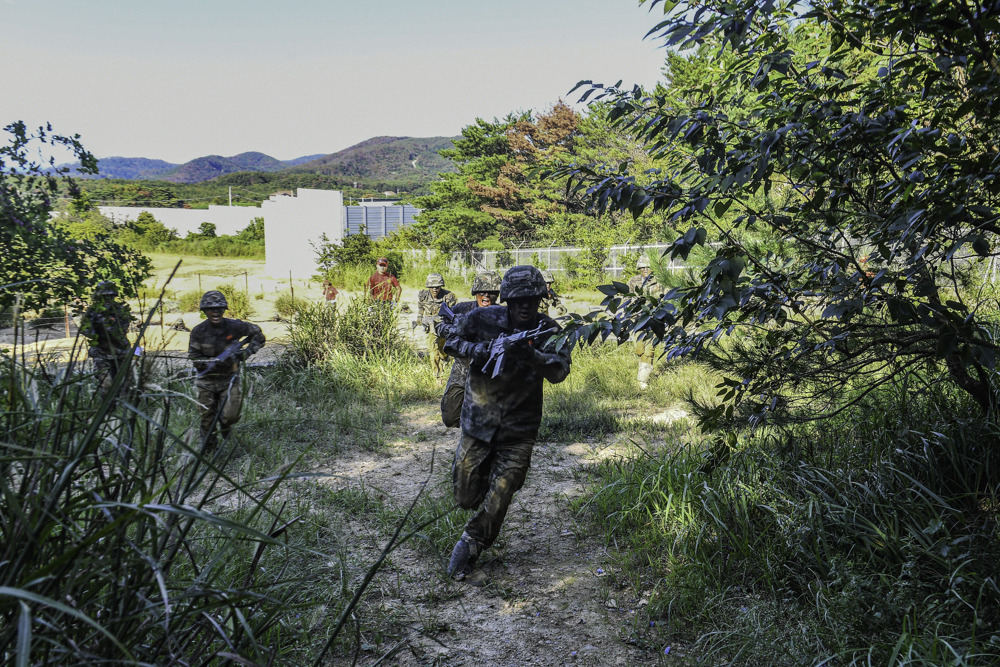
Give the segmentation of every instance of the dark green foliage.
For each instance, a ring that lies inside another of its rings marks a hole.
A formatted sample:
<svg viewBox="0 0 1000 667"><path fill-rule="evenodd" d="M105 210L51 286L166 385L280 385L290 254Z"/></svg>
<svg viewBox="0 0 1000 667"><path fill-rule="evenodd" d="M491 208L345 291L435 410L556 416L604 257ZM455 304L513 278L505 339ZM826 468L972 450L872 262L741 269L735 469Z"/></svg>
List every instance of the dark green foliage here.
<svg viewBox="0 0 1000 667"><path fill-rule="evenodd" d="M285 319L290 319L308 303L300 299L296 300L291 294L282 294L276 298L274 304L276 313L281 317Z"/></svg>
<svg viewBox="0 0 1000 667"><path fill-rule="evenodd" d="M216 289L224 294L228 303L228 309L225 316L237 319L249 319L253 314L253 307L248 293L244 290L240 290L230 284L217 286Z"/></svg>
<svg viewBox="0 0 1000 667"><path fill-rule="evenodd" d="M993 664L1000 659L1000 647L990 620L1000 614L1000 566L993 555L999 547L996 509L1000 494L1000 455L995 445L997 434L975 417L976 405L961 393L934 388L919 393L906 386L885 386L838 418L777 437L733 438L725 456L708 459L697 449L642 451L627 459L609 459L598 466L600 483L581 510L601 524L617 544L623 570L638 569L639 587L653 586L646 634L666 638L687 634L701 644L702 659L712 665L726 655L737 664L769 665L834 664ZM911 424L924 424L923 431L910 430Z"/></svg>
<svg viewBox="0 0 1000 667"><path fill-rule="evenodd" d="M834 5L706 2L697 9L654 0L669 11L653 32L671 46L700 48L699 76L676 79L692 86L670 94L597 87L589 90L611 106L610 119L648 144L648 153L672 164L642 184L626 173L597 167L566 170L599 208L631 212L664 211L691 228L676 239L670 256L684 258L716 235L721 241L695 285L677 287L660 303L627 299L623 291L609 288L607 303L618 315L583 327L581 336L623 338L636 329L652 331L675 356L693 353L723 336L745 330L757 332L752 355L724 387L728 403L705 416L708 423L732 419L740 402L754 423L793 413L819 415L839 408L853 381L882 382L903 373L942 370L989 414L996 408L994 314L982 292L965 289L985 260L994 256L1000 195L997 95L1000 80L995 41L1000 29L1000 7L990 4L974 13L964 5L927 0L905 5L877 0L855 0ZM815 391L797 393L806 384Z"/></svg>
<svg viewBox="0 0 1000 667"><path fill-rule="evenodd" d="M32 135L22 122L7 125L9 144L0 148L0 256L0 309L7 309L19 299L22 309L37 309L50 305L64 304L87 295L92 285L101 280L111 280L117 284L123 295L132 296L150 271L150 261L138 252L121 246L106 234L99 221L88 221L86 234L74 239L60 226L49 221L51 199L63 188L83 208L86 200L79 199L74 183L59 176L51 162L47 166L32 160L31 151L60 146L70 149L79 157L87 169L93 169L94 158L79 143L78 136L68 137L52 134L51 126L41 127Z"/></svg>
<svg viewBox="0 0 1000 667"><path fill-rule="evenodd" d="M323 233L318 244L312 244L317 257L317 263L321 276L343 285L342 272L349 267L360 268L371 267L371 272L374 273L376 259L385 256L389 262L389 273L401 280L406 266L402 252L388 248L388 240L373 241L367 234L352 234L345 236L339 245L330 241Z"/></svg>

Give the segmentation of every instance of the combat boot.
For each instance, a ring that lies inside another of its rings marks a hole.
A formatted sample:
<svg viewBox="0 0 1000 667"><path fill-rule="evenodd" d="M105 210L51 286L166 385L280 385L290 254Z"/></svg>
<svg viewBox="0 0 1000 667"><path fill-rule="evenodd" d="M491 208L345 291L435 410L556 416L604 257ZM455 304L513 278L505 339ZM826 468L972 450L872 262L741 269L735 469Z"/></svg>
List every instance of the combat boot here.
<svg viewBox="0 0 1000 667"><path fill-rule="evenodd" d="M460 539L459 539L454 548L447 569L448 575L458 580L464 579L466 575L472 572L475 563L477 559L479 550L476 542L470 537L464 533Z"/></svg>

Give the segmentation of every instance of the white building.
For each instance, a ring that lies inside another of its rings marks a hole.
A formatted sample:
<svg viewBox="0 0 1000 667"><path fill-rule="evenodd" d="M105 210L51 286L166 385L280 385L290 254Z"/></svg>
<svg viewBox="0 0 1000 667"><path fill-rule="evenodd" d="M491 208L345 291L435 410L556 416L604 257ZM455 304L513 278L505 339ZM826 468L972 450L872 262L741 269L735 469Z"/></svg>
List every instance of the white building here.
<svg viewBox="0 0 1000 667"><path fill-rule="evenodd" d="M342 192L338 191L299 188L295 197L274 196L263 202L259 210L265 224L265 271L273 278L288 277L289 271L294 278L308 278L317 272L316 257L312 244L319 242L321 236L325 234L329 241L339 244L343 238L345 226L345 211Z"/></svg>
<svg viewBox="0 0 1000 667"><path fill-rule="evenodd" d="M373 238L380 238L412 222L419 210L411 206L399 206L391 201L370 202L364 206L344 206L343 193L339 191L299 188L294 196L273 195L259 207L229 206L211 206L207 209L194 209L100 206L101 213L116 222L134 221L141 212L146 211L168 228L176 230L183 237L189 232L197 232L203 222L215 223L217 234L233 235L245 228L256 218L263 217L265 229L265 270L271 278L308 278L317 272L314 244L325 234L328 240L340 244L346 234L366 233Z"/></svg>

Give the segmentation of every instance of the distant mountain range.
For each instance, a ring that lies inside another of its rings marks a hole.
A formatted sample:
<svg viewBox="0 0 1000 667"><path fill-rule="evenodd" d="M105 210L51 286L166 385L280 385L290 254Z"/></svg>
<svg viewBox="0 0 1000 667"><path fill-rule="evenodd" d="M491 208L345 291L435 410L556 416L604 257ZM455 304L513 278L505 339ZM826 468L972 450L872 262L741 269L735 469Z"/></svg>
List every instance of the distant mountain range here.
<svg viewBox="0 0 1000 667"><path fill-rule="evenodd" d="M99 159L97 175L80 174L79 163L65 165L73 176L80 178L140 180L152 180L186 184L199 183L237 172L287 172L291 174L317 174L350 181L369 182L398 182L409 185L422 184L437 178L438 172L455 171L455 165L438 154L439 150L452 147L455 138L442 137L422 138L400 137L375 137L336 153L311 155L285 161L281 161L260 152L248 152L230 157L213 155L197 158L183 164L174 164L159 159L112 157Z"/></svg>

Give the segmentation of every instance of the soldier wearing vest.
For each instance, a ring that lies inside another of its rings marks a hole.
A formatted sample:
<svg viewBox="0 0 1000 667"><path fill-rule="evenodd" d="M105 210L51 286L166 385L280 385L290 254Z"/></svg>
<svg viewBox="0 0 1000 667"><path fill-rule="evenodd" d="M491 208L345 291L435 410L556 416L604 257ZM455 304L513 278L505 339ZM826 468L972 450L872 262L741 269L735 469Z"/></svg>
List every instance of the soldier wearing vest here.
<svg viewBox="0 0 1000 667"><path fill-rule="evenodd" d="M428 355L436 377L440 377L442 368L442 361L446 356L443 351L444 339L439 337L435 330L435 325L440 319L439 312L442 304L446 304L450 307L457 305L457 298L455 294L445 288L445 282L442 275L438 273L431 273L427 277L424 289L418 293L418 322L423 325L427 336Z"/></svg>
<svg viewBox="0 0 1000 667"><path fill-rule="evenodd" d="M265 338L259 326L253 323L222 317L229 304L220 291L210 290L202 296L199 306L206 316L206 321L194 326L190 336L188 355L199 374L195 380L195 384L200 412L200 432L202 447L208 449L217 446L216 423L224 439L228 438L232 427L240 418L242 399L239 370L242 362L265 345ZM229 347L249 337L246 346L239 352L222 361L216 361Z"/></svg>

